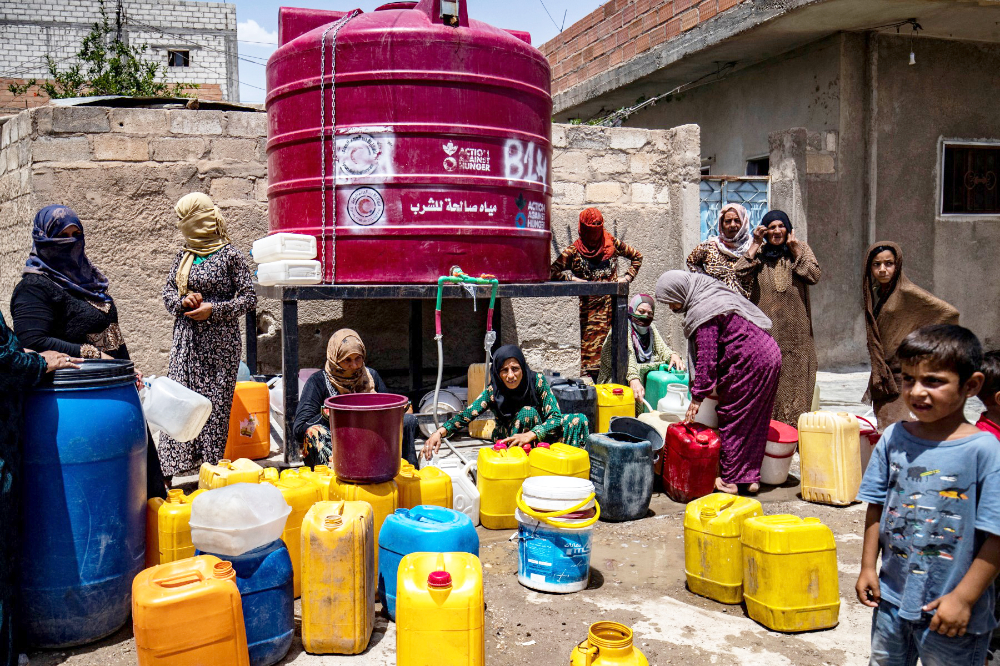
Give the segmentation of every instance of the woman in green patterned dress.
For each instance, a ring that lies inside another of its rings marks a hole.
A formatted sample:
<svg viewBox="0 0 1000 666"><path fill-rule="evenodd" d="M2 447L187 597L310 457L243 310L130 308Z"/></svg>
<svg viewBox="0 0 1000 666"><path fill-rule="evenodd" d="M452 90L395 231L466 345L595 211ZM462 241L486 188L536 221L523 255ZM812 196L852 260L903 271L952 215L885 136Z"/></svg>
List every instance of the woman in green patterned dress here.
<svg viewBox="0 0 1000 666"><path fill-rule="evenodd" d="M423 457L428 460L440 449L442 437L449 437L488 410L493 413L496 423L492 438L508 446L534 446L541 442L562 442L579 447L583 446L589 435L588 422L583 414L562 414L547 382L542 374L531 371L520 349L515 345L506 345L497 350L493 357L489 385L465 410L448 421L425 441Z"/></svg>

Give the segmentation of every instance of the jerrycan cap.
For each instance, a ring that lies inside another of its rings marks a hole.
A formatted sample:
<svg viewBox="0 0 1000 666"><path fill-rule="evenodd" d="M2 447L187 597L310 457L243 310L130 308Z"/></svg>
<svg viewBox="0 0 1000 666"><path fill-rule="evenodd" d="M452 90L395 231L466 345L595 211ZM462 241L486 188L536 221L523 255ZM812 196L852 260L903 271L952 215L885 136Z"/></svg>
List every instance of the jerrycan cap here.
<svg viewBox="0 0 1000 666"><path fill-rule="evenodd" d="M624 389L622 388L614 388L612 391L613 395L623 395L624 393Z"/></svg>
<svg viewBox="0 0 1000 666"><path fill-rule="evenodd" d="M700 512L700 516L703 518L708 519L716 517L719 515L716 508L712 506L702 506Z"/></svg>
<svg viewBox="0 0 1000 666"><path fill-rule="evenodd" d="M535 448L539 448L548 449L550 448L550 443L546 442L540 442L535 445Z"/></svg>
<svg viewBox="0 0 1000 666"><path fill-rule="evenodd" d="M507 449L507 446L499 440L495 442L493 446L493 450L498 451Z"/></svg>
<svg viewBox="0 0 1000 666"><path fill-rule="evenodd" d="M710 437L707 432L701 431L703 432L698 432L695 436L695 441L701 444L706 444L710 442Z"/></svg>
<svg viewBox="0 0 1000 666"><path fill-rule="evenodd" d="M450 573L446 571L434 571L429 574L428 579L428 586L434 588L439 588L450 587L452 584L452 578Z"/></svg>

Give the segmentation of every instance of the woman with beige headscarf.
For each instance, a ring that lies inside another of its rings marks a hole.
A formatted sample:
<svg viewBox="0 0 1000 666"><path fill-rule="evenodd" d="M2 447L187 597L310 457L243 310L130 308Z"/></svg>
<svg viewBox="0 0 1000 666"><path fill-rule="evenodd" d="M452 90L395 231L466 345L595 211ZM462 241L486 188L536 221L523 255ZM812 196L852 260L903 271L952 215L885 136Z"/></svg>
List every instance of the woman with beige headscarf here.
<svg viewBox="0 0 1000 666"><path fill-rule="evenodd" d="M749 283L746 277L737 271L737 263L751 245L752 239L749 213L745 207L739 204L729 203L721 207L717 221L718 235L712 236L694 248L686 260L688 271L704 274L718 280L744 297L749 298Z"/></svg>
<svg viewBox="0 0 1000 666"><path fill-rule="evenodd" d="M309 466L327 464L332 454L332 441L324 406L325 400L332 396L353 393L387 393L388 389L377 372L366 365L367 355L366 348L358 333L350 329L340 329L331 336L327 348L327 359L323 370L312 375L303 387L294 422L294 441L302 443L302 454L304 463ZM417 427L416 417L409 413L404 415L403 428L403 456L416 466L417 460L414 445Z"/></svg>
<svg viewBox="0 0 1000 666"><path fill-rule="evenodd" d="M227 440L229 419L242 347L240 324L244 315L257 305L251 270L245 257L230 241L223 216L205 193L192 193L181 198L175 206L179 228L186 242L175 259L163 292L163 300L168 311L176 317L168 373L169 377L212 401L212 412L201 434L191 442L180 443L161 433L160 454L164 475L169 476L199 467L202 462L217 463L224 455Z"/></svg>

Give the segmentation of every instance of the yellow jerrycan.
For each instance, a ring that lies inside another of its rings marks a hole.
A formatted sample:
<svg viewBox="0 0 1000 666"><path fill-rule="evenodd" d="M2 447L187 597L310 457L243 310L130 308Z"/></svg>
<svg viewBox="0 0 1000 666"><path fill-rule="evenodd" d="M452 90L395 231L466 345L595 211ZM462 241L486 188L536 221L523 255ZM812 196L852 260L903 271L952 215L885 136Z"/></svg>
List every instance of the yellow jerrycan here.
<svg viewBox="0 0 1000 666"><path fill-rule="evenodd" d="M263 468L251 460L243 458L232 461L228 459L221 459L217 465L212 465L208 463L203 463L199 471L199 483L198 488L202 490L210 490L237 483L259 483Z"/></svg>
<svg viewBox="0 0 1000 666"><path fill-rule="evenodd" d="M589 479L590 473L590 465L589 454L583 449L568 445L564 443L555 443L546 448L539 446L532 449L528 457L529 468L527 476L566 476Z"/></svg>
<svg viewBox="0 0 1000 666"><path fill-rule="evenodd" d="M484 606L482 567L479 558L469 553L411 553L403 557L399 565L397 579L396 632L397 666L481 666L485 663Z"/></svg>
<svg viewBox="0 0 1000 666"><path fill-rule="evenodd" d="M376 594L374 520L371 504L359 501L325 501L314 504L306 514L302 527L302 613L301 632L304 649L311 654L358 654L366 649L373 631Z"/></svg>
<svg viewBox="0 0 1000 666"><path fill-rule="evenodd" d="M748 518L763 515L761 503L755 499L719 493L713 493L688 503L685 510L684 529L685 571L688 588L695 593L725 604L739 604L743 599L743 566L741 532L744 521Z"/></svg>
<svg viewBox="0 0 1000 666"><path fill-rule="evenodd" d="M749 517L744 523L742 536L744 597L749 617L772 630L782 632L799 632L830 628L837 626L840 603L836 547L832 531L817 518L802 518L791 515Z"/></svg>
<svg viewBox="0 0 1000 666"><path fill-rule="evenodd" d="M636 411L634 395L630 387L612 384L599 384L595 386L597 397L597 433L606 433L610 431L610 424L611 418L619 416L626 417L636 417Z"/></svg>
<svg viewBox="0 0 1000 666"><path fill-rule="evenodd" d="M438 467L428 466L418 470L411 464L402 460L399 474L395 478L399 493L399 508L411 509L419 505L431 505L452 509L454 492L453 483L450 476Z"/></svg>
<svg viewBox="0 0 1000 666"><path fill-rule="evenodd" d="M231 460L242 458L254 460L268 457L270 450L269 390L265 382L236 382L229 424L225 457Z"/></svg>
<svg viewBox="0 0 1000 666"><path fill-rule="evenodd" d="M142 571L133 579L132 592L133 627L139 666L250 666L241 599L232 564L212 556L205 555L153 567Z"/></svg>
<svg viewBox="0 0 1000 666"><path fill-rule="evenodd" d="M307 467L300 468L298 473L299 477L311 482L319 488L322 496L323 502L329 500L329 490L330 482L335 476L333 469L327 465L317 465L311 469Z"/></svg>
<svg viewBox="0 0 1000 666"><path fill-rule="evenodd" d="M166 500L152 497L147 503L147 528L146 567L175 561L195 556L195 549L191 540L190 522L191 504L196 496L205 491L197 490L186 496L180 489L170 489Z"/></svg>
<svg viewBox="0 0 1000 666"><path fill-rule="evenodd" d="M495 448L480 448L477 463L477 485L480 495L480 522L486 529L517 529L518 523L515 514L517 492L528 475L528 456L521 447Z"/></svg>
<svg viewBox="0 0 1000 666"><path fill-rule="evenodd" d="M488 381L486 375L486 363L481 363L470 364L467 374L467 398L470 404L483 392ZM495 419L477 419L469 423L468 429L470 437L489 440L495 427Z"/></svg>
<svg viewBox="0 0 1000 666"><path fill-rule="evenodd" d="M297 599L301 594L301 528L302 522L307 512L316 502L321 501L321 492L314 484L295 475L274 479L277 470L269 467L264 476L263 481L271 484L278 488L291 510L286 522L282 538L288 549L293 568L293 583L294 595Z"/></svg>
<svg viewBox="0 0 1000 666"><path fill-rule="evenodd" d="M362 501L367 502L372 506L374 518L375 568L376 580L378 571L378 537L382 525L387 517L395 512L399 507L399 491L395 480L374 484L353 484L335 477L330 481L329 492L330 501Z"/></svg>
<svg viewBox="0 0 1000 666"><path fill-rule="evenodd" d="M615 622L605 621L595 623L590 626L587 639L575 647L571 654L571 666L648 666L648 661L639 649L633 645L633 632L629 627Z"/></svg>
<svg viewBox="0 0 1000 666"><path fill-rule="evenodd" d="M836 505L849 505L856 500L862 477L859 444L860 431L858 419L844 412L839 413L821 411L801 414L798 422L801 487L802 499L813 502Z"/></svg>

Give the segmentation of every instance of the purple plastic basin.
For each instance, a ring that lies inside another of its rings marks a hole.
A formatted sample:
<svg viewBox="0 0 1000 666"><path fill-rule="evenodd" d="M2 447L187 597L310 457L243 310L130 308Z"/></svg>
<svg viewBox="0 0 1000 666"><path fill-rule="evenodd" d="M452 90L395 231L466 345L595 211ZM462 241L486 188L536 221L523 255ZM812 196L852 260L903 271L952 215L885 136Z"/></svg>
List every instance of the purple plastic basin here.
<svg viewBox="0 0 1000 666"><path fill-rule="evenodd" d="M333 467L337 476L343 480L359 483L378 483L393 479L399 473L402 450L403 417L409 401L406 396L384 393L360 393L334 396L326 400L324 404L329 409Z"/></svg>

